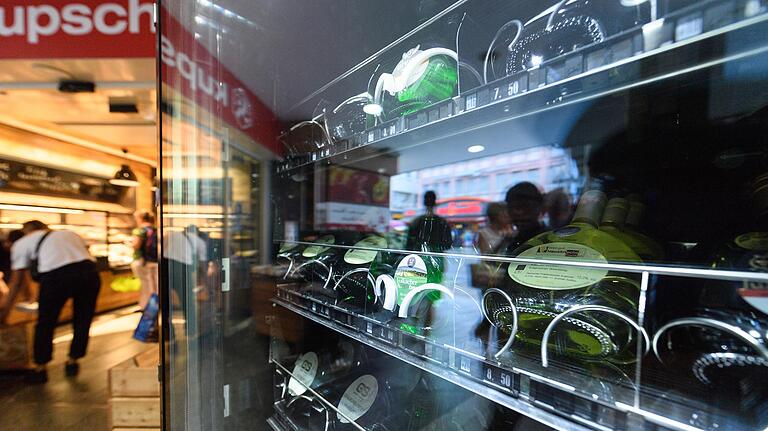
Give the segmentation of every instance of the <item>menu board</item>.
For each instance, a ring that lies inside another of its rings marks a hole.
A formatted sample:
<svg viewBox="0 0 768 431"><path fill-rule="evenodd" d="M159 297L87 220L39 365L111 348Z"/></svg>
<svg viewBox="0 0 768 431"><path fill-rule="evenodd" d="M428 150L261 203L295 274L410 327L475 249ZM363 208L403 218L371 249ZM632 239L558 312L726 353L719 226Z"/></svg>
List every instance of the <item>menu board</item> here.
<svg viewBox="0 0 768 431"><path fill-rule="evenodd" d="M4 191L79 199L113 203L119 203L126 192L126 188L110 184L107 179L46 167L0 158L0 191Z"/></svg>

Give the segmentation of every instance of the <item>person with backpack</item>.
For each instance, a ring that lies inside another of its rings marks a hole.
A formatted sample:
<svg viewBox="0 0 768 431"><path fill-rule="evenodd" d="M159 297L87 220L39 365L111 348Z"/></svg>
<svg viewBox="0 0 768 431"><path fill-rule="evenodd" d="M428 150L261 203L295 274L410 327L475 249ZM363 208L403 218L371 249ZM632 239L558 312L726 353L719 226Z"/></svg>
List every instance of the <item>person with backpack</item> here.
<svg viewBox="0 0 768 431"><path fill-rule="evenodd" d="M48 379L46 364L51 361L53 350L53 338L61 310L68 299L73 298L73 337L65 370L66 376L76 376L79 372L79 359L85 356L89 339L89 332L96 307L96 303L101 283L95 260L91 255L85 242L80 236L73 232L65 230L51 231L46 224L36 219L23 224L24 237L15 242L11 249L11 265L12 273L9 285L10 293L0 310L0 322L3 322L11 308L14 300L29 272L31 278L40 284L38 299L38 318L34 335L34 361L37 366L27 377L29 383L45 383Z"/></svg>
<svg viewBox="0 0 768 431"><path fill-rule="evenodd" d="M132 244L134 251L134 259L131 265L131 268L134 274L141 282L141 287L139 301L139 306L143 311L146 307L152 294L158 294L158 285L159 281L158 268L158 236L157 229L154 224L155 220L154 215L144 209L134 214L137 226L132 233Z"/></svg>

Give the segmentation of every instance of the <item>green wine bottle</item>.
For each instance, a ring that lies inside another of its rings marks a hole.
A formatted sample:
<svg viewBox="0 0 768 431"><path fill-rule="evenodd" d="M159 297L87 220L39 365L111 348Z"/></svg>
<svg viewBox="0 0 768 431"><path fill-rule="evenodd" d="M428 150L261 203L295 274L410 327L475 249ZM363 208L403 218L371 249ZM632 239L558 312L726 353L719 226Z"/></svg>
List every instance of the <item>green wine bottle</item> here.
<svg viewBox="0 0 768 431"><path fill-rule="evenodd" d="M353 249L348 250L344 255L342 260L338 262L334 271L336 275L333 288L339 293L338 299L364 312L373 308L377 300L374 292L375 278L373 270L377 270L372 266L382 252L373 249L385 249L388 245L385 237L378 235L369 235L356 243Z"/></svg>
<svg viewBox="0 0 768 431"><path fill-rule="evenodd" d="M504 288L514 301L519 314L519 326L516 336L522 347L540 346L546 328L556 316L574 307L590 305L606 307L632 318L636 317L639 294L639 280L632 275L602 269L562 266L550 264L509 263ZM606 204L606 195L599 191L588 191L583 194L570 224L562 228L541 234L531 239L512 252L512 256L520 258L599 263L637 263L642 262L635 252L615 237L598 229L598 222ZM627 363L635 360L633 349L635 336L631 327L620 318L608 313L590 311L572 314L562 320L549 339L549 349L555 353L591 360ZM509 320L508 310L496 315L499 320Z"/></svg>

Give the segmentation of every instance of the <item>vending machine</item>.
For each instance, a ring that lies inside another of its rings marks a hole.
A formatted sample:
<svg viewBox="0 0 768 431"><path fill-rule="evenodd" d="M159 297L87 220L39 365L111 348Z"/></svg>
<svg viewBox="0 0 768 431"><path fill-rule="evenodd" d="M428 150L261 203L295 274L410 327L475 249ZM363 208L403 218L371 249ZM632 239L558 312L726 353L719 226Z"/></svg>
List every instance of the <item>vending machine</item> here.
<svg viewBox="0 0 768 431"><path fill-rule="evenodd" d="M164 427L173 430L407 431L426 430L760 430L768 428L768 2L761 0L254 0L161 0L157 20L161 123L161 180Z"/></svg>

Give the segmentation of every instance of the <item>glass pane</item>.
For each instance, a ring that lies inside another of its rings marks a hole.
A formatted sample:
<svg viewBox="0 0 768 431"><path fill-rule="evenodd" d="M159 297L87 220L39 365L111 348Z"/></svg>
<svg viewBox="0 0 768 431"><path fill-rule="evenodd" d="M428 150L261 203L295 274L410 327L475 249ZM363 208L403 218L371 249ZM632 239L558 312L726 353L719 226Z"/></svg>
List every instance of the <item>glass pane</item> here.
<svg viewBox="0 0 768 431"><path fill-rule="evenodd" d="M188 263L167 262L167 423L184 429L259 428L315 430L474 429L762 429L766 427L768 360L768 309L764 301L768 275L768 185L766 132L768 3L763 0L546 0L471 0L259 2L165 0L161 6L161 70L163 77L163 230L169 252Z"/></svg>

